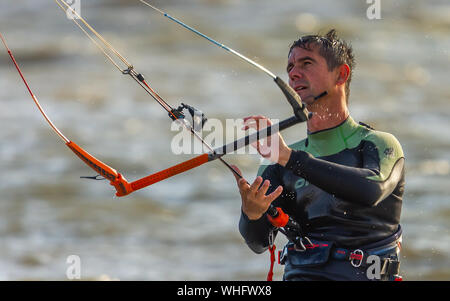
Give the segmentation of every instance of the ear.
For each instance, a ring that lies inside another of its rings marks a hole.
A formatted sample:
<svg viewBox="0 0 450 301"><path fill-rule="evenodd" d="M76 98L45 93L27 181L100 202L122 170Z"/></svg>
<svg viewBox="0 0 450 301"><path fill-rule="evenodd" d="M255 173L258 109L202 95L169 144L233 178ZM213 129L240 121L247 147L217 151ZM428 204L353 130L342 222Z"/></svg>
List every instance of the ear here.
<svg viewBox="0 0 450 301"><path fill-rule="evenodd" d="M336 84L339 85L345 84L349 77L350 73L350 67L346 64L342 64L342 65L338 67L338 77L336 81Z"/></svg>

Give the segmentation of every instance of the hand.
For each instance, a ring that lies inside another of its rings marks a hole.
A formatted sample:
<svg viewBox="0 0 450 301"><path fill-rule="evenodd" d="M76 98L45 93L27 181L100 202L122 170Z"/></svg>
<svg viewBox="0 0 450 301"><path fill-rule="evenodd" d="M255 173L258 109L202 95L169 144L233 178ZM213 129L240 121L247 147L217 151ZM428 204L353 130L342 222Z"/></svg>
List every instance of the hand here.
<svg viewBox="0 0 450 301"><path fill-rule="evenodd" d="M251 144L252 146L256 148L259 154L263 157L273 162L278 163L284 167L287 163L292 151L286 144L284 140L279 132L278 132L256 142ZM272 125L271 120L266 117L261 115L255 116L244 117L244 125L243 130L248 130L249 128L253 128L257 130L263 129Z"/></svg>
<svg viewBox="0 0 450 301"><path fill-rule="evenodd" d="M233 165L233 169L242 177L240 179L236 174L235 176L241 196L242 204L242 210L247 216L251 220L256 220L262 217L262 216L268 209L270 205L276 198L280 196L283 190L283 186L278 186L277 189L270 194L265 196L270 184L270 180L265 180L261 186L263 179L259 175L254 182L250 186L247 182L242 176L241 171L237 167Z"/></svg>

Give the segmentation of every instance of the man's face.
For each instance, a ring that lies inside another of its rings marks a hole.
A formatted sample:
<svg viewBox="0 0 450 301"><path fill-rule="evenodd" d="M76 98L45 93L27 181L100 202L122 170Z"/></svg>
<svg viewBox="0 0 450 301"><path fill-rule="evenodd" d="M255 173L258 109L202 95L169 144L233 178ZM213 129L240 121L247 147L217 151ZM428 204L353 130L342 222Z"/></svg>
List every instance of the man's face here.
<svg viewBox="0 0 450 301"><path fill-rule="evenodd" d="M294 47L289 55L287 69L289 80L289 84L299 95L306 104L312 104L314 101L314 97L325 91L329 92L333 85L335 76L335 72L329 71L326 60L318 52L313 46L311 51L298 47Z"/></svg>

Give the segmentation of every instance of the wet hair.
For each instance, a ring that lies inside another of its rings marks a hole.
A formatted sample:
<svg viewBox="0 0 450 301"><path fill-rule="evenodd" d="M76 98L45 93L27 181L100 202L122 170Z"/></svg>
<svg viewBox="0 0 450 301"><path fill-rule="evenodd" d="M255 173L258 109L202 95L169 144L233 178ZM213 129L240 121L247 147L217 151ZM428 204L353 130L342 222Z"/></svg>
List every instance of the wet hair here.
<svg viewBox="0 0 450 301"><path fill-rule="evenodd" d="M345 88L347 104L350 92L350 83L352 78L353 70L355 63L352 46L345 41L339 38L335 29L331 29L326 35L308 35L300 38L291 45L288 56L290 55L293 48L298 47L309 51L313 51L313 47L317 47L320 55L326 60L329 71L332 71L343 64L347 64L350 69L350 73Z"/></svg>

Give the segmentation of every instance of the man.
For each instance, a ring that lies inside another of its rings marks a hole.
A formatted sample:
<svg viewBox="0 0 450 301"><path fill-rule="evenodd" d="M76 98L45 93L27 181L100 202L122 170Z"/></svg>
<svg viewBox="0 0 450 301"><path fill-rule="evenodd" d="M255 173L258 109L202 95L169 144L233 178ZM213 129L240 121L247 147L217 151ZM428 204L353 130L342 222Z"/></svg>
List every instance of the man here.
<svg viewBox="0 0 450 301"><path fill-rule="evenodd" d="M284 248L281 260L285 265L284 280L366 280L370 279L393 280L402 279L398 276L401 229L399 224L404 186L404 158L401 146L393 135L375 130L364 124L358 124L350 117L347 106L354 61L351 46L337 37L336 30L332 30L324 36L314 35L302 37L292 45L289 52L287 68L290 86L297 92L313 115L307 122L307 138L288 147L278 133L269 139L278 139L277 150L259 150L263 156L277 164L261 164L256 180L250 185L243 179L237 179L242 201L242 212L239 229L249 247L256 253L262 253L269 248L269 239L276 235L278 229L270 223L266 213L271 203L285 212L301 226L302 245L290 241ZM260 121L271 122L263 116L251 116L244 119L245 130L251 127L257 128ZM313 100L324 91L328 92L326 96Z"/></svg>

